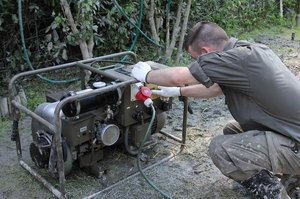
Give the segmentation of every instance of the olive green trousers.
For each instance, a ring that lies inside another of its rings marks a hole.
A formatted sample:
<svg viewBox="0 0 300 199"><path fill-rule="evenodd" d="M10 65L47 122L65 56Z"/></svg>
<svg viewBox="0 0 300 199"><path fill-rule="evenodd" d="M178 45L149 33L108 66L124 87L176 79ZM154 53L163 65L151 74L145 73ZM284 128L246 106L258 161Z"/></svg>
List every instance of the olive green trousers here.
<svg viewBox="0 0 300 199"><path fill-rule="evenodd" d="M300 151L298 151L297 143L292 139L277 133L269 131L259 131L255 130L243 132L241 128L237 122L231 122L223 130L224 135L219 135L212 139L209 148L209 153L211 158L214 163L224 175L237 181L242 181L251 177L261 170L266 169L276 174L287 174L300 175Z"/></svg>

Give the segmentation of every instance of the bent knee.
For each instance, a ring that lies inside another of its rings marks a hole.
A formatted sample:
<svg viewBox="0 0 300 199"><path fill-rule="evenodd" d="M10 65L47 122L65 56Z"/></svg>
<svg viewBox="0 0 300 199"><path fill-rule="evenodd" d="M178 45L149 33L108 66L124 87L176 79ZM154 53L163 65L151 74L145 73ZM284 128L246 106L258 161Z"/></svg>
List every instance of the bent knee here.
<svg viewBox="0 0 300 199"><path fill-rule="evenodd" d="M217 136L211 140L209 147L209 154L213 161L215 161L215 160L219 155L220 157L220 154L224 153L224 147L223 149L222 145L225 139L225 136L223 135L219 135Z"/></svg>
<svg viewBox="0 0 300 199"><path fill-rule="evenodd" d="M225 135L238 134L243 132L243 131L239 123L235 121L230 121L232 122L227 123L225 127L223 129L223 134Z"/></svg>

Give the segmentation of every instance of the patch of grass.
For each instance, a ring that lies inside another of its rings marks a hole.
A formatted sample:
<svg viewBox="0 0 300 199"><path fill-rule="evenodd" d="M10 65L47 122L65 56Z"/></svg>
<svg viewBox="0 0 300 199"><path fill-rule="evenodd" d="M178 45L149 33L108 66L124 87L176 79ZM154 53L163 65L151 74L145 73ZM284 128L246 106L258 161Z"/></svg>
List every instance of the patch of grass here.
<svg viewBox="0 0 300 199"><path fill-rule="evenodd" d="M291 40L292 33L295 33L295 41L300 41L300 28L298 27L292 27L290 28L284 28L282 32L281 31L281 36L286 39Z"/></svg>
<svg viewBox="0 0 300 199"><path fill-rule="evenodd" d="M10 120L6 119L2 119L0 123L0 137L6 136L6 133L10 130L11 126L11 122L12 123Z"/></svg>
<svg viewBox="0 0 300 199"><path fill-rule="evenodd" d="M263 35L272 37L275 36L279 36L285 39L291 40L291 37L292 33L295 33L295 41L299 41L300 39L300 28L298 27L290 26L276 25L278 26L265 27L261 27L254 29L251 31L242 33L238 35L238 38L241 39L247 40L251 39L255 36L259 35Z"/></svg>
<svg viewBox="0 0 300 199"><path fill-rule="evenodd" d="M239 39L249 40L250 39L254 37L252 36L262 35L260 34L267 35L281 35L282 33L286 28L285 28L282 26L273 26L271 27L261 27L251 30L253 31L245 32L238 35Z"/></svg>
<svg viewBox="0 0 300 199"><path fill-rule="evenodd" d="M44 94L45 93L40 91L42 90L30 89L26 92L26 96L28 101L27 100L27 105L29 109L33 110L40 104L46 101L46 99Z"/></svg>
<svg viewBox="0 0 300 199"><path fill-rule="evenodd" d="M79 82L63 84L52 84L48 82L41 80L37 78L29 78L21 82L21 84L23 88L26 95L27 101L27 106L30 110L34 110L38 105L44 102L46 102L46 93L47 93L59 90L71 90L77 88L79 88L80 83ZM59 78L62 79L64 78Z"/></svg>

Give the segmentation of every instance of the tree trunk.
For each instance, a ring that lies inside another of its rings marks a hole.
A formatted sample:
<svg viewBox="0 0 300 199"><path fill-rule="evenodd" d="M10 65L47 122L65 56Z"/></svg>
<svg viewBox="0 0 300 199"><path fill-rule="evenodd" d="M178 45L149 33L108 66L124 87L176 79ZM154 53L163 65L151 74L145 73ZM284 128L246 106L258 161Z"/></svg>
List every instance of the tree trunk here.
<svg viewBox="0 0 300 199"><path fill-rule="evenodd" d="M88 46L89 58L92 58L93 57L93 53L94 41L93 37L91 36L88 42Z"/></svg>
<svg viewBox="0 0 300 199"><path fill-rule="evenodd" d="M155 18L156 26L157 33L159 36L159 33L163 25L163 18L160 16Z"/></svg>
<svg viewBox="0 0 300 199"><path fill-rule="evenodd" d="M166 43L166 49L169 47L170 43L170 8L168 4L167 5L166 10L167 8L166 19L166 39L165 37Z"/></svg>
<svg viewBox="0 0 300 199"><path fill-rule="evenodd" d="M283 2L282 1L284 0L279 0L279 6L280 14L279 12L281 18L282 16L283 18Z"/></svg>
<svg viewBox="0 0 300 199"><path fill-rule="evenodd" d="M168 60L170 59L172 54L175 47L175 46L177 39L179 30L180 32L180 27L179 27L181 19L182 8L183 4L183 0L180 0L178 6L176 18L175 24L173 28L172 36L170 45L168 47L167 45L166 52L166 59Z"/></svg>
<svg viewBox="0 0 300 199"><path fill-rule="evenodd" d="M78 34L79 32L79 31L76 26L76 24L73 17L70 7L67 1L68 0L60 0L63 10L63 11L67 18L72 31L74 34ZM93 47L93 41L88 43L90 43L90 45L88 45L86 41L81 39L78 40L78 41L81 52L83 59L86 59L91 58L92 51L91 47ZM92 37L91 39L93 39Z"/></svg>
<svg viewBox="0 0 300 199"><path fill-rule="evenodd" d="M184 19L181 30L181 33L178 46L177 53L175 61L175 64L178 64L181 56L182 56L182 49L184 41L184 39L186 31L188 21L190 13L192 0L188 0L187 6L185 12Z"/></svg>
<svg viewBox="0 0 300 199"><path fill-rule="evenodd" d="M0 117L3 118L7 116L8 116L9 111L8 102L8 98L6 97L0 96Z"/></svg>
<svg viewBox="0 0 300 199"><path fill-rule="evenodd" d="M93 56L94 40L94 38L92 33L89 39L87 44L89 56L89 58L92 58ZM90 16L90 20L93 21L93 16Z"/></svg>
<svg viewBox="0 0 300 199"><path fill-rule="evenodd" d="M10 115L11 111L11 106L10 102L9 97L4 96L0 96L0 118L8 117ZM19 103L26 107L27 105L27 98L25 93L23 89L24 88L19 88L18 94L16 95L15 100Z"/></svg>
<svg viewBox="0 0 300 199"><path fill-rule="evenodd" d="M296 26L300 27L300 0L297 0L296 9L295 8L296 14Z"/></svg>
<svg viewBox="0 0 300 199"><path fill-rule="evenodd" d="M81 39L77 42L79 42L79 44L82 56L83 59L87 59L91 57L90 56L88 49L88 46L86 42L87 41L85 41Z"/></svg>
<svg viewBox="0 0 300 199"><path fill-rule="evenodd" d="M147 13L148 18L151 32L152 37L157 43L158 41L159 43L160 39L158 35L158 31L156 26L154 14L155 14L155 4L154 0L150 0L150 6L151 7L147 6L148 4L149 6L148 2L149 4L148 0L147 3L145 0L145 4L147 4L147 5L145 5L146 9L147 7L149 11Z"/></svg>

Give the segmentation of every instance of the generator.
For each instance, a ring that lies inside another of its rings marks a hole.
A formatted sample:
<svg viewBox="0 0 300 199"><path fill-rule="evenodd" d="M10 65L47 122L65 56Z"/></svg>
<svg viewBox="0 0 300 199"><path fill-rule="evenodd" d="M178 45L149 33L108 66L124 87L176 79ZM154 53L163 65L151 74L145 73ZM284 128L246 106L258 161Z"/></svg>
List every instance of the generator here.
<svg viewBox="0 0 300 199"><path fill-rule="evenodd" d="M71 173L72 169L75 165L96 176L101 173L97 165L101 164L101 160L105 160L106 153L115 147L123 147L128 155L137 156L137 161L141 152L141 146L146 145L150 146L154 143L153 134L158 132L167 137L181 143L178 153L172 154L147 168L157 165L169 160L183 150L186 141L187 115L189 108L187 98L181 98L184 104L182 130L182 139L177 137L162 130L166 120L166 112L172 108L172 98L167 98L151 95L151 89L158 87L155 85L142 83L131 77L131 70L137 61L136 54L130 51L126 51L54 66L20 73L11 78L8 88L11 107L12 131L11 138L16 144L16 148L19 164L54 194L58 198L67 198L65 187L66 175ZM79 73L80 86L69 89L47 92L45 101L32 110L21 104L18 98L18 84L23 82L19 80L35 75L39 77L46 73L53 72L70 69ZM29 146L29 151L31 159L38 168L46 169L59 180L59 189L55 187L32 166L23 159L23 152L19 130L19 124L22 112L31 118L31 133L32 141ZM167 66L156 63L151 63L152 70L163 68ZM144 99L153 101L152 107L145 106ZM102 63L113 63L104 67L97 67ZM131 61L119 61L124 57L130 58ZM91 196L103 193L99 191ZM106 189L114 187L113 184Z"/></svg>
<svg viewBox="0 0 300 199"><path fill-rule="evenodd" d="M141 88L148 90L156 86L137 82L124 87L117 87L109 91L70 101L63 106L60 113L61 127L61 142L63 155L65 175L69 174L74 163L93 174L98 174L99 167L94 165L104 158L104 148L116 145L123 145L129 155L137 155L137 150L148 128L151 116L151 109L147 107L139 100L135 97ZM46 102L38 105L34 112L42 118L54 125L54 112L59 102L70 97L75 97L80 95L87 94L98 89L104 89L109 86L116 85L120 82L134 79L130 76L132 65L118 64L104 70L102 70L102 74L91 73L87 82L82 90L68 90L47 93L46 98ZM57 173L56 165L57 160L55 153L51 152L53 140L53 134L46 126L41 124L38 120L32 119L31 125L33 142L30 145L30 155L34 164L40 168L48 168L53 174ZM152 98L156 111L155 119L151 129L151 134L158 132L162 129L165 123L166 116L165 112L171 109L171 98L161 98L157 96L148 96ZM150 136L148 144L152 144Z"/></svg>

